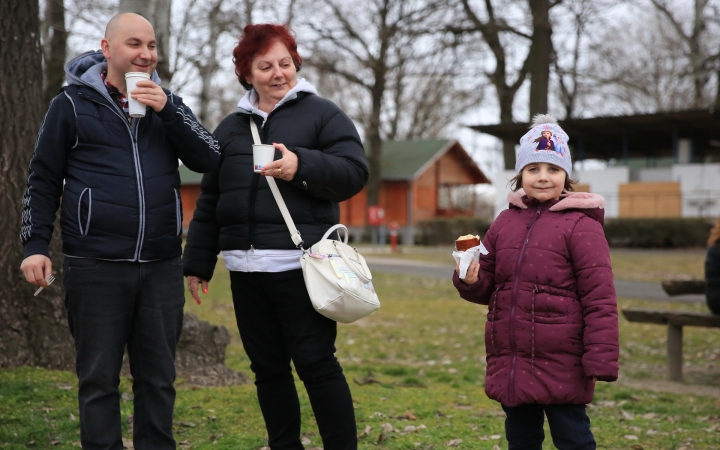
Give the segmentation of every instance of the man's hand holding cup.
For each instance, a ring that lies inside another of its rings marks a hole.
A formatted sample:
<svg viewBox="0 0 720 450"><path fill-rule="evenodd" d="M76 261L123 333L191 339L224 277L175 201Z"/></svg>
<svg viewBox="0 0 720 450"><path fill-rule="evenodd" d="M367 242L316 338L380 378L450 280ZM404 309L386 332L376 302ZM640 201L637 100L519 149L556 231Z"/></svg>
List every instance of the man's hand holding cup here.
<svg viewBox="0 0 720 450"><path fill-rule="evenodd" d="M149 75L143 72L130 72L125 74L129 105L129 113L131 117L143 117L145 114L145 105L149 106L156 112L160 112L164 107L167 102L167 96L160 86L151 81Z"/></svg>

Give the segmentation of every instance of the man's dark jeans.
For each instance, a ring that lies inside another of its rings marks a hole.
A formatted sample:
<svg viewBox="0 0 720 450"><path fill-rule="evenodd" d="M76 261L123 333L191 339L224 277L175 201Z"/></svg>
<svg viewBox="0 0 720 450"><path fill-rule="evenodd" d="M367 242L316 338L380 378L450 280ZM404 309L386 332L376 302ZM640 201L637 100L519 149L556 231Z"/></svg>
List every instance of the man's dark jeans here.
<svg viewBox="0 0 720 450"><path fill-rule="evenodd" d="M279 273L253 272L231 272L231 285L236 317L244 348L251 361L251 368L256 377L257 394L269 437L269 445L272 450L300 450L304 448L300 441L301 418L299 401L290 364L291 359L307 391L325 450L357 450L357 432L351 393L341 368L334 355L337 323L314 311L304 283L302 271L298 269Z"/></svg>
<svg viewBox="0 0 720 450"><path fill-rule="evenodd" d="M559 450L596 450L596 443L590 428L590 421L586 413L586 405L565 404L553 405L528 404L515 407L502 406L507 415L505 424L506 434L510 450L542 450L542 443L545 436L543 427L544 415L547 416L553 443Z"/></svg>
<svg viewBox="0 0 720 450"><path fill-rule="evenodd" d="M78 390L82 448L122 450L119 385L119 376L124 350L127 345L133 382L134 404L133 429L135 449L175 449L175 441L172 435L172 421L175 396L175 349L182 329L184 298L183 276L180 257L144 263L106 261L94 259L65 257L64 282L70 330L74 338L77 352L76 367L79 380Z"/></svg>

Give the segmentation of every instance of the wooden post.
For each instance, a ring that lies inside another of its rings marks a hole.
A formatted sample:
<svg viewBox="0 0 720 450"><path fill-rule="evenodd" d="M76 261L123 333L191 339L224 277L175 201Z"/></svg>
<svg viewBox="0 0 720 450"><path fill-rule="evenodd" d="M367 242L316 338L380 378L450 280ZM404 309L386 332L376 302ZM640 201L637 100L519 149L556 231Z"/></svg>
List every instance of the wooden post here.
<svg viewBox="0 0 720 450"><path fill-rule="evenodd" d="M683 360L682 349L682 345L683 333L682 326L668 321L667 353L668 359L668 379L671 381L681 382L683 378L682 373Z"/></svg>

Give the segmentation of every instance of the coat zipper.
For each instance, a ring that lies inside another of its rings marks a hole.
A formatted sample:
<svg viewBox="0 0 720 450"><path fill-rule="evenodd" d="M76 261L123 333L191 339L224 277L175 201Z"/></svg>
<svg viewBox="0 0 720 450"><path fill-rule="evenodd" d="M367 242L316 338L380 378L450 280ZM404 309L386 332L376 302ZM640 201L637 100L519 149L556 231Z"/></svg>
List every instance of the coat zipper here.
<svg viewBox="0 0 720 450"><path fill-rule="evenodd" d="M135 253L133 261L139 261L140 254L142 243L144 239L145 212L144 189L142 181L142 172L140 164L139 152L137 146L137 132L139 119L132 119L129 124L127 117L123 117L117 110L119 106L114 109L110 106L98 100L82 95L81 93L77 94L109 109L125 123L131 139L133 150L134 167L136 176L136 181L138 189L139 200L139 227ZM135 134L132 132L131 123L134 127Z"/></svg>
<svg viewBox="0 0 720 450"><path fill-rule="evenodd" d="M533 227L539 218L542 210L542 204L537 209L536 215L533 219L528 228L517 262L514 274L515 278L512 291L511 300L511 306L509 326L509 337L512 355L510 373L510 378L508 386L508 392L509 406L515 406L515 373L517 358L517 347L515 333L515 311L517 303L517 291L520 279L519 274L520 268L524 259L525 250L526 250Z"/></svg>
<svg viewBox="0 0 720 450"><path fill-rule="evenodd" d="M139 193L140 207L140 222L138 236L138 242L136 245L136 261L140 261L142 247L144 242L145 224L145 209L144 186L142 175L142 169L141 162L137 145L137 136L140 118L132 118L131 121L134 129L133 142L133 151L135 162L137 181L140 194Z"/></svg>

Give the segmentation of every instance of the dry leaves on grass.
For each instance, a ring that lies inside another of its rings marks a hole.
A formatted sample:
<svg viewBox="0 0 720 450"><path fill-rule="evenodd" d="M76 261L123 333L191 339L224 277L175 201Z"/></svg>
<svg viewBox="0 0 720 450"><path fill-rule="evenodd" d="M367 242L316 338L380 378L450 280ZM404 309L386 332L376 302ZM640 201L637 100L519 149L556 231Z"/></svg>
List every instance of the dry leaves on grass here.
<svg viewBox="0 0 720 450"><path fill-rule="evenodd" d="M450 441L449 440L446 444L447 447L455 447L459 445L459 444L463 442L463 439L461 439L457 438L459 439L454 439Z"/></svg>
<svg viewBox="0 0 720 450"><path fill-rule="evenodd" d="M358 433L358 439L364 438L370 434L372 430L372 427L368 425L368 426L365 427L359 435Z"/></svg>

